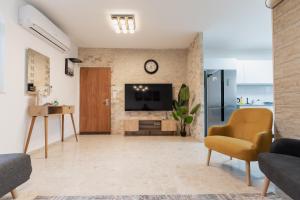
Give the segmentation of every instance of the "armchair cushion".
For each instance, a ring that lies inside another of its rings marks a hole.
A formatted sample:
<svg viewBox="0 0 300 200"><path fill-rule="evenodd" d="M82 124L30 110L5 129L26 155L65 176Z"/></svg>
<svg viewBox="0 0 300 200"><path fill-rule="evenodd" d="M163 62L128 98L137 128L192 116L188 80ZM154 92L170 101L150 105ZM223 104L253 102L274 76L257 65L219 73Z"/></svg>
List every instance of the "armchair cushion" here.
<svg viewBox="0 0 300 200"><path fill-rule="evenodd" d="M215 151L243 160L252 161L257 159L257 155L256 151L255 146L253 143L246 140L223 136L209 136L205 138L205 143L206 147Z"/></svg>

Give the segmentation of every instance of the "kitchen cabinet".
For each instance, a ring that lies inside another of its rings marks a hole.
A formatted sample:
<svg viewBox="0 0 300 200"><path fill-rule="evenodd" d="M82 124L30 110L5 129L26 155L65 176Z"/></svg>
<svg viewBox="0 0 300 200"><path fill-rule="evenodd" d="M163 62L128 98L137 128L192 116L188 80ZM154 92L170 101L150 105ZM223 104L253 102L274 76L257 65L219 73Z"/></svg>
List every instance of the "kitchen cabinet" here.
<svg viewBox="0 0 300 200"><path fill-rule="evenodd" d="M256 85L263 84L273 84L273 64L271 60L250 60L252 61L246 60L239 60L237 64L237 83L240 84L250 84L248 85L254 84L252 85L258 84Z"/></svg>

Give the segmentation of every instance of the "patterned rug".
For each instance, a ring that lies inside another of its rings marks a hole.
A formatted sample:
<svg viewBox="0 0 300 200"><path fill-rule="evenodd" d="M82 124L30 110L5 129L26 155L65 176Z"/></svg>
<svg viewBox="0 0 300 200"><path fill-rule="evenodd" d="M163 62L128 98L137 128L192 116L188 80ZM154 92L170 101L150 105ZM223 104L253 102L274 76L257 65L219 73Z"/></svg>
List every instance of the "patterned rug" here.
<svg viewBox="0 0 300 200"><path fill-rule="evenodd" d="M267 194L269 195L265 198L261 198L263 197L259 194L248 193L243 194L210 194L188 195L140 195L118 196L39 196L34 199L37 200L262 200L260 199L269 200L284 200L284 199L273 193Z"/></svg>

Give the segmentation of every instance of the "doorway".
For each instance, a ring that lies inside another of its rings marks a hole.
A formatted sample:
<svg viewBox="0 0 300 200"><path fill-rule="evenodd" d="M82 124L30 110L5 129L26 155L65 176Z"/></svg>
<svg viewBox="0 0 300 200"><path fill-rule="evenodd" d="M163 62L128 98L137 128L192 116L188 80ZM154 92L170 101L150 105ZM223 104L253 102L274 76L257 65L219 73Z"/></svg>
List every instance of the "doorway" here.
<svg viewBox="0 0 300 200"><path fill-rule="evenodd" d="M111 106L110 102L111 98L111 68L89 67L84 67L80 69L80 134L111 134Z"/></svg>

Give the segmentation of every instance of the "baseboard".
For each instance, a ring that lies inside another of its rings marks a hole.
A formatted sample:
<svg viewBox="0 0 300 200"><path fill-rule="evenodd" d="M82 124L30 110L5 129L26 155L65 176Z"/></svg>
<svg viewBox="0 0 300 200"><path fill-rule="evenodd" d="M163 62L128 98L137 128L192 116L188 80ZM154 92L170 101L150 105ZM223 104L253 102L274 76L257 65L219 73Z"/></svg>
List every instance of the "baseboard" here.
<svg viewBox="0 0 300 200"><path fill-rule="evenodd" d="M41 147L27 152L27 154L31 154L36 153L44 149L46 147L44 146ZM62 143L62 142L59 138L59 140L52 142L48 144L48 148L50 148L52 146L56 145L60 143ZM75 136L72 134L64 138L64 141L71 140L69 139L74 138L75 141Z"/></svg>
<svg viewBox="0 0 300 200"><path fill-rule="evenodd" d="M194 135L193 137L200 142L203 142L204 140L202 136L197 134L198 135Z"/></svg>

